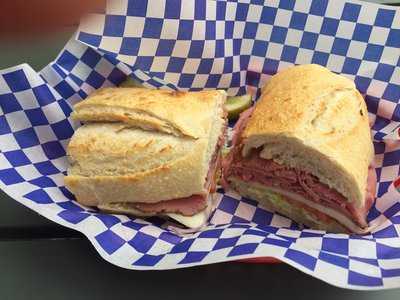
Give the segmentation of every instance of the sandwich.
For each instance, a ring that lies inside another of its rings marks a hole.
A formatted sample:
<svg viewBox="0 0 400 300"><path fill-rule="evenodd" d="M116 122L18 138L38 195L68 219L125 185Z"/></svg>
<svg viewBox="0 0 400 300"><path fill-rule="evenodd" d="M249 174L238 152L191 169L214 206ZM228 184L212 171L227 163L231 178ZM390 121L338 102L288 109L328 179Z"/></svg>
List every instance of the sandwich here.
<svg viewBox="0 0 400 300"><path fill-rule="evenodd" d="M97 207L102 211L145 217L158 215L169 217L190 228L200 228L208 219L212 206L212 195L215 191L217 178L220 173L221 156L220 151L224 143L226 123L226 114L224 108L226 93L222 91L183 92L134 88L104 88L95 92L85 100L75 105L72 118L81 121L84 125L78 128L68 144L67 153L70 163L65 180L65 185L75 196L78 202L84 205Z"/></svg>
<svg viewBox="0 0 400 300"><path fill-rule="evenodd" d="M376 176L372 163L374 151L369 128L368 113L364 100L351 80L331 72L326 68L316 65L303 65L289 68L273 76L261 91L261 95L255 106L243 112L235 126L231 150L224 160L222 166L225 187L231 187L241 195L256 200L268 209L286 216L298 223L314 229L336 232L364 233L369 231L366 216L374 201L376 181Z"/></svg>

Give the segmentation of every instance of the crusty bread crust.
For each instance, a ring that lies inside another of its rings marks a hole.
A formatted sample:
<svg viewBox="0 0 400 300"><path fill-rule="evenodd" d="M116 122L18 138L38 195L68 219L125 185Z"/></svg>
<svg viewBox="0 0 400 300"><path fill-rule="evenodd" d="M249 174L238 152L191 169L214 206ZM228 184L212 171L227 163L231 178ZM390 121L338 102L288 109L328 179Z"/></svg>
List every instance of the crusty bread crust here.
<svg viewBox="0 0 400 300"><path fill-rule="evenodd" d="M266 159L271 159L294 168L302 169L318 177L320 181L335 189L345 196L348 200L362 206L365 199L368 171L368 167L372 161L374 152L369 128L368 113L365 102L352 81L342 76L334 74L327 69L317 65L303 65L287 69L272 77L270 81L262 88L262 94L248 123L242 135L244 142L243 156L253 148L263 147L260 156Z"/></svg>
<svg viewBox="0 0 400 300"><path fill-rule="evenodd" d="M153 98L154 102L158 102L153 111L153 104L149 104L146 114L152 114L159 111L163 107L163 113L167 123L183 125L173 128L184 128L185 132L196 133L195 137L189 134L176 135L155 126L145 128L153 130L143 130L142 126L132 127L136 119L131 118L128 122L111 122L100 106L90 106L98 122L90 122L77 129L70 141L67 151L68 156L71 163L65 181L66 186L76 197L79 202L85 205L94 206L122 202L142 202L153 203L171 199L188 197L194 194L209 194L205 182L210 163L218 141L219 136L223 133L226 122L224 118L223 105L227 96L224 92L216 91L206 93L200 92L184 93L175 97L182 97L188 100L194 107L182 103L183 107L175 108L179 101L172 101L173 96L169 93L165 100L161 96L165 93L158 93L158 98ZM99 93L106 98L109 93L114 100L104 105L119 106L116 95L126 95L108 88L104 93ZM181 111L186 117L178 118L176 110ZM193 115L192 122L185 124L187 117ZM121 96L124 104L129 103L129 99ZM145 105L134 102L135 107ZM91 97L83 102L93 102ZM193 112L201 106L202 110ZM123 89L130 95L129 89ZM84 121L93 120L85 117ZM80 113L74 116L79 119ZM96 100L99 95L93 95Z"/></svg>
<svg viewBox="0 0 400 300"><path fill-rule="evenodd" d="M208 136L211 124L210 120L214 117L215 110L220 103L222 98L226 96L225 92L220 90L193 92L185 92L161 90L155 90L139 88L104 88L96 91L87 99L75 105L72 117L83 122L120 122L129 124L146 129L153 129L164 132L173 134L177 136L185 135L190 137L197 138Z"/></svg>

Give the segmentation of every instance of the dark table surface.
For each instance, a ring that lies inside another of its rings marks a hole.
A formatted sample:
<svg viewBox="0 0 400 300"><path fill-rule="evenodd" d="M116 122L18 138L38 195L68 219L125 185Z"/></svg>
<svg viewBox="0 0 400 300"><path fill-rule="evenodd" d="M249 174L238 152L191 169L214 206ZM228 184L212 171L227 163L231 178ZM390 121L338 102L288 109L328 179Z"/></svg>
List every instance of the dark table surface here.
<svg viewBox="0 0 400 300"><path fill-rule="evenodd" d="M0 268L3 272L0 279L0 299L123 299L127 297L137 298L192 299L218 298L225 299L243 299L271 297L275 299L297 298L302 299L400 299L400 289L394 290L364 292L340 289L313 278L285 264L261 264L227 263L184 269L165 271L131 271L113 266L102 259L87 240L79 233L60 226L44 218L13 200L0 191ZM54 58L72 33L74 29L68 29L52 36L29 38L16 41L12 40L0 41L0 69L26 62L38 70Z"/></svg>

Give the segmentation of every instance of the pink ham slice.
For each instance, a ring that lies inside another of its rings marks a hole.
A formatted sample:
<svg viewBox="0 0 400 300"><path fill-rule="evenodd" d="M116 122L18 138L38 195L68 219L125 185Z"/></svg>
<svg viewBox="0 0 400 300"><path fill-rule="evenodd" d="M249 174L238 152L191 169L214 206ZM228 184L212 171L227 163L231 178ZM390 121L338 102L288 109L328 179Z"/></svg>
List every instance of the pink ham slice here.
<svg viewBox="0 0 400 300"><path fill-rule="evenodd" d="M233 138L233 148L226 159L222 162L224 180L223 185L227 184L226 180L232 175L238 177L244 181L250 182L253 181L258 182L267 186L272 186L293 192L302 196L314 202L319 203L336 210L347 216L362 228L367 227L366 216L374 201L376 182L376 175L373 168L369 168L366 198L363 207L357 207L352 203L348 203L345 197L335 190L320 182L317 177L298 170L281 165L271 160L263 159L259 157L259 150L254 149L248 157L243 158L241 154L242 144L241 146L240 135L246 125L248 120L252 112L252 108L242 114L238 122L235 127L235 134Z"/></svg>

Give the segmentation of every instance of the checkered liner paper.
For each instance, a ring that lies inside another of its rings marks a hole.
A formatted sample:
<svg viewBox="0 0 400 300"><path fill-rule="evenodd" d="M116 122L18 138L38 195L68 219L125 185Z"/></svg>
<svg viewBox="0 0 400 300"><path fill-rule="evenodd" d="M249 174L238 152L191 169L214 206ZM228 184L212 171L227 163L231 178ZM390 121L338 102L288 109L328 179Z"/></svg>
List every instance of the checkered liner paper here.
<svg viewBox="0 0 400 300"><path fill-rule="evenodd" d="M262 256L274 257L326 282L345 288L370 289L400 287L400 197L395 180L399 176L400 142L398 131L400 124L400 11L391 7L344 0L268 1L142 0L134 1L108 1L106 13L93 15L83 21L78 31L55 60L38 73L25 64L0 71L0 187L13 198L51 220L84 233L104 259L118 266L130 269L155 270L177 268ZM78 204L63 183L67 162L65 149L72 134L79 124L69 118L72 105L100 87L118 85L128 76L134 77L148 87L187 90L226 88L231 96L261 87L272 74L292 64L321 64L354 80L358 88L365 96L372 123L378 181L377 200L368 217L369 223L378 227L369 235L328 234L321 231L302 229L285 217L266 211L254 201L242 198L236 194L219 191L217 207L203 231L192 234L180 235L170 229L171 224L158 218L141 219L120 215L108 215Z"/></svg>

